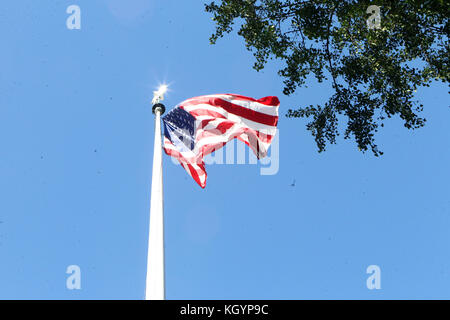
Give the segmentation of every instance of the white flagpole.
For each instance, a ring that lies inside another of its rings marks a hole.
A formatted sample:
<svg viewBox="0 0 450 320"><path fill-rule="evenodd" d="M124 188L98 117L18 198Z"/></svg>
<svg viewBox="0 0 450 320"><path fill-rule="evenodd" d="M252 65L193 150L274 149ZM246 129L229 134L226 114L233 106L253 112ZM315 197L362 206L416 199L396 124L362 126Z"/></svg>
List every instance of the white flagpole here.
<svg viewBox="0 0 450 320"><path fill-rule="evenodd" d="M163 205L163 186L162 163L162 142L160 116L165 112L165 106L158 102L163 99L163 91L159 97L155 97L153 101L156 102L152 110L155 115L155 124L153 166L152 174L149 233L147 266L146 285L146 289L145 300L165 300L164 257L164 228Z"/></svg>

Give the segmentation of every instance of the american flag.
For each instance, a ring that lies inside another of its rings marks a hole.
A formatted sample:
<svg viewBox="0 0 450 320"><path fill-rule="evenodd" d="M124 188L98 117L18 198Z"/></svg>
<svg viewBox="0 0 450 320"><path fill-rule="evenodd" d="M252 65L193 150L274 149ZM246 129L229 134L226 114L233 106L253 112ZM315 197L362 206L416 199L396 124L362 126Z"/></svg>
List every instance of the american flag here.
<svg viewBox="0 0 450 320"><path fill-rule="evenodd" d="M206 185L207 176L204 164L203 157L221 148L229 141L236 138L247 144L253 151L258 159L265 157L276 131L278 116L279 99L274 96L265 97L258 100L240 95L232 94L217 94L196 97L183 101L163 117L164 133L164 149L166 154L176 158L184 168L203 189Z"/></svg>

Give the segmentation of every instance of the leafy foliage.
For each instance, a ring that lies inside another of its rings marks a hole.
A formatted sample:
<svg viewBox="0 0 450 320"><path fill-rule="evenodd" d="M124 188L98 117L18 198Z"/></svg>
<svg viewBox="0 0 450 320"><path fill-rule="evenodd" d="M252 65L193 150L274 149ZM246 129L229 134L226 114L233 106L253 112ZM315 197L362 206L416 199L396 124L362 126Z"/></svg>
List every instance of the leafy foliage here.
<svg viewBox="0 0 450 320"><path fill-rule="evenodd" d="M210 39L212 45L221 37L233 30L235 22L239 23L238 34L244 38L248 50L252 51L256 59L254 67L258 71L263 69L268 60L274 58L281 59L285 65L278 73L284 80L284 94L289 95L295 92L298 87L306 86L306 78L312 75L320 82L330 80L334 93L324 105L308 106L288 110L287 117L306 117L310 119L307 128L315 138L319 151L323 151L328 143L335 143L339 134L338 119L347 119L344 138L354 137L360 150L365 151L370 148L376 156L382 154L375 142L374 135L387 118L397 115L402 119L406 128L411 129L422 127L426 120L418 115L424 106L414 99L414 93L418 87L427 86L435 80L449 83L449 49L448 45L449 23L449 2L442 0L417 0L376 1L312 0L307 1L281 0L223 0L218 4L212 2L204 6L207 12L212 13L217 29ZM370 5L379 5L381 21L380 28L369 28L367 20L372 16L366 11Z"/></svg>

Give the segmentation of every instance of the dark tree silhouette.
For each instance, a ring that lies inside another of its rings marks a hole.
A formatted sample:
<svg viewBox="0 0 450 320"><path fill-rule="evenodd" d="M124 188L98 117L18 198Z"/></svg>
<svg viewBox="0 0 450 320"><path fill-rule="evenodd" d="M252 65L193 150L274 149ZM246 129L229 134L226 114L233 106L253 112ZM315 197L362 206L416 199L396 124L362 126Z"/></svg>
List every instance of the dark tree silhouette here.
<svg viewBox="0 0 450 320"><path fill-rule="evenodd" d="M206 4L206 11L212 14L216 25L216 31L210 38L212 45L225 34L231 32L236 22L239 35L245 39L246 48L254 53L256 60L254 68L260 71L269 59L276 58L284 61L284 67L278 73L284 80L284 94L290 95L298 88L304 86L307 77L313 74L319 83L327 79L335 90L325 105L307 106L287 110L287 117L306 117L310 119L307 128L315 138L319 151L323 151L328 143L335 143L338 134L338 121L343 118L347 120L344 138L354 138L360 150L365 151L370 148L376 156L382 154L375 142L374 135L388 117L400 116L406 128L411 129L422 127L426 120L419 116L423 105L413 97L416 90L435 81L449 82L449 48L448 44L449 24L449 2L443 0L425 1L404 0L388 1L375 1L312 0L308 1L278 0L223 0Z"/></svg>

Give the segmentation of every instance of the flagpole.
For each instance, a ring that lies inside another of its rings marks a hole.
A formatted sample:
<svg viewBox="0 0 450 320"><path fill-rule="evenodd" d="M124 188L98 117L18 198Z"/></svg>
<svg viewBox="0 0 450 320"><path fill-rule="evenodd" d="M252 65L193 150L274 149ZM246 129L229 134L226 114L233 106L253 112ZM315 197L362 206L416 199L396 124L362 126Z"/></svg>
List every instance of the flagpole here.
<svg viewBox="0 0 450 320"><path fill-rule="evenodd" d="M155 116L154 147L151 192L150 213L149 238L148 243L147 269L146 282L146 289L145 300L165 300L164 257L164 228L163 205L163 186L162 163L162 147L161 124L160 116L165 113L165 106L158 102L153 105L152 111Z"/></svg>

